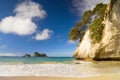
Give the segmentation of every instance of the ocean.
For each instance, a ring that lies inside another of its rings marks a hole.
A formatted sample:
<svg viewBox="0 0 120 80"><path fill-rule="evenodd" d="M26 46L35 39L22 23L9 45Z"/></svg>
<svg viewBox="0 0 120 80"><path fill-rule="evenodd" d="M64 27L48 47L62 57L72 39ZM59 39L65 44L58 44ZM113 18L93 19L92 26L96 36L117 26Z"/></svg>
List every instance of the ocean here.
<svg viewBox="0 0 120 80"><path fill-rule="evenodd" d="M61 63L68 64L72 64L75 59L72 57L32 57L28 58L22 57L0 57L0 64L38 64L51 63Z"/></svg>
<svg viewBox="0 0 120 80"><path fill-rule="evenodd" d="M19 57L0 57L0 76L49 76L66 77L81 77L98 76L103 75L116 74L120 74L120 61L102 61L86 62L84 61L80 64L75 64L75 59L71 57L43 57L45 58L41 57L33 57L29 58Z"/></svg>

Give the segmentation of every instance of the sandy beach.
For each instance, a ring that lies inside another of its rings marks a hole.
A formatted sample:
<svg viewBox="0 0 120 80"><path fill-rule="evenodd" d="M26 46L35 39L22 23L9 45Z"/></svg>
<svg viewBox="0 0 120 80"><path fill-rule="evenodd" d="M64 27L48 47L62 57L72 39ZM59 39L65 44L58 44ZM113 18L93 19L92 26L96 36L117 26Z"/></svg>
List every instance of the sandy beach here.
<svg viewBox="0 0 120 80"><path fill-rule="evenodd" d="M0 80L119 80L120 78L120 71L119 73L120 69L119 62L101 62L99 63L90 63L74 64L0 64L1 68L0 66Z"/></svg>
<svg viewBox="0 0 120 80"><path fill-rule="evenodd" d="M107 75L95 77L79 78L73 78L67 77L69 78L64 77L60 78L62 77L36 77L32 76L22 77L18 76L20 77L0 77L0 80L120 80L120 75L114 75L116 74L112 75Z"/></svg>
<svg viewBox="0 0 120 80"><path fill-rule="evenodd" d="M34 76L38 77L40 76L44 78L44 76L53 77L67 77L80 78L91 77L100 76L109 75L116 74L116 75L120 74L119 62L101 62L99 63L91 63L75 64L10 64L12 65L8 64L0 64L0 76L6 77L9 76L7 77L23 76L23 77L26 76Z"/></svg>

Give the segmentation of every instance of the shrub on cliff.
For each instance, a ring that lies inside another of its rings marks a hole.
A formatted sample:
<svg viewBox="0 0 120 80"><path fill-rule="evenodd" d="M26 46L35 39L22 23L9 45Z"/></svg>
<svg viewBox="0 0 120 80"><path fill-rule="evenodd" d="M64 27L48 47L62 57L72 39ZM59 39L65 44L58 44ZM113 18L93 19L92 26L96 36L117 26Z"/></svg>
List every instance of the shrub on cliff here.
<svg viewBox="0 0 120 80"><path fill-rule="evenodd" d="M82 17L82 20L78 23L77 23L75 27L71 28L69 35L69 39L75 41L79 39L81 40L79 41L81 41L84 35L87 28L89 27L90 29L90 35L91 39L95 42L99 42L102 38L103 28L104 30L104 25L102 23L105 13L106 7L107 9L107 4L106 4L101 3L97 4L95 8L93 10L89 10L84 13Z"/></svg>
<svg viewBox="0 0 120 80"><path fill-rule="evenodd" d="M71 28L70 32L69 33L69 39L73 41L75 41L79 39L82 40L83 37L85 33L86 27L88 27L88 25L87 25L90 21L92 19L90 19L92 15L92 11L90 10L88 11L87 11L83 14L82 18L83 19L74 26L76 27Z"/></svg>

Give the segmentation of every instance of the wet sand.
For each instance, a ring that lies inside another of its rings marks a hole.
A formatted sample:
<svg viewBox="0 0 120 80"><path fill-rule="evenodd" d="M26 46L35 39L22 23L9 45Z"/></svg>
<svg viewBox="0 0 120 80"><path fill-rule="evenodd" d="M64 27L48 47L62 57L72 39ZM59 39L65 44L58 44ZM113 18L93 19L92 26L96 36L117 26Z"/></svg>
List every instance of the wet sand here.
<svg viewBox="0 0 120 80"><path fill-rule="evenodd" d="M115 75L107 75L95 77L79 78L75 78L65 77L36 77L32 76L20 77L0 77L0 80L120 80L120 75L116 74L118 75L113 74Z"/></svg>

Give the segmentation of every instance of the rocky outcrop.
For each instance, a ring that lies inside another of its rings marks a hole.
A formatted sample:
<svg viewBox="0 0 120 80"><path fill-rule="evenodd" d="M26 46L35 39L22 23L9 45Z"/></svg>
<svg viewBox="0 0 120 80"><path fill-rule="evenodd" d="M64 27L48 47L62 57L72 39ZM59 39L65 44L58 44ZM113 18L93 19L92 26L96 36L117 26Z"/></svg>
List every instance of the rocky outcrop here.
<svg viewBox="0 0 120 80"><path fill-rule="evenodd" d="M80 42L74 54L75 58L83 59L90 58L97 60L102 59L120 59L120 0L111 0L110 5L109 3L107 10L106 8L106 12L103 22L104 26L105 25L102 38L100 42L96 43L94 43L92 39L90 37L90 30L88 29L85 34L81 42L81 44Z"/></svg>
<svg viewBox="0 0 120 80"><path fill-rule="evenodd" d="M35 52L33 56L34 57L47 57L47 55L45 53L41 54L37 52Z"/></svg>
<svg viewBox="0 0 120 80"><path fill-rule="evenodd" d="M22 57L26 57L27 58L32 56L30 54L26 54Z"/></svg>

